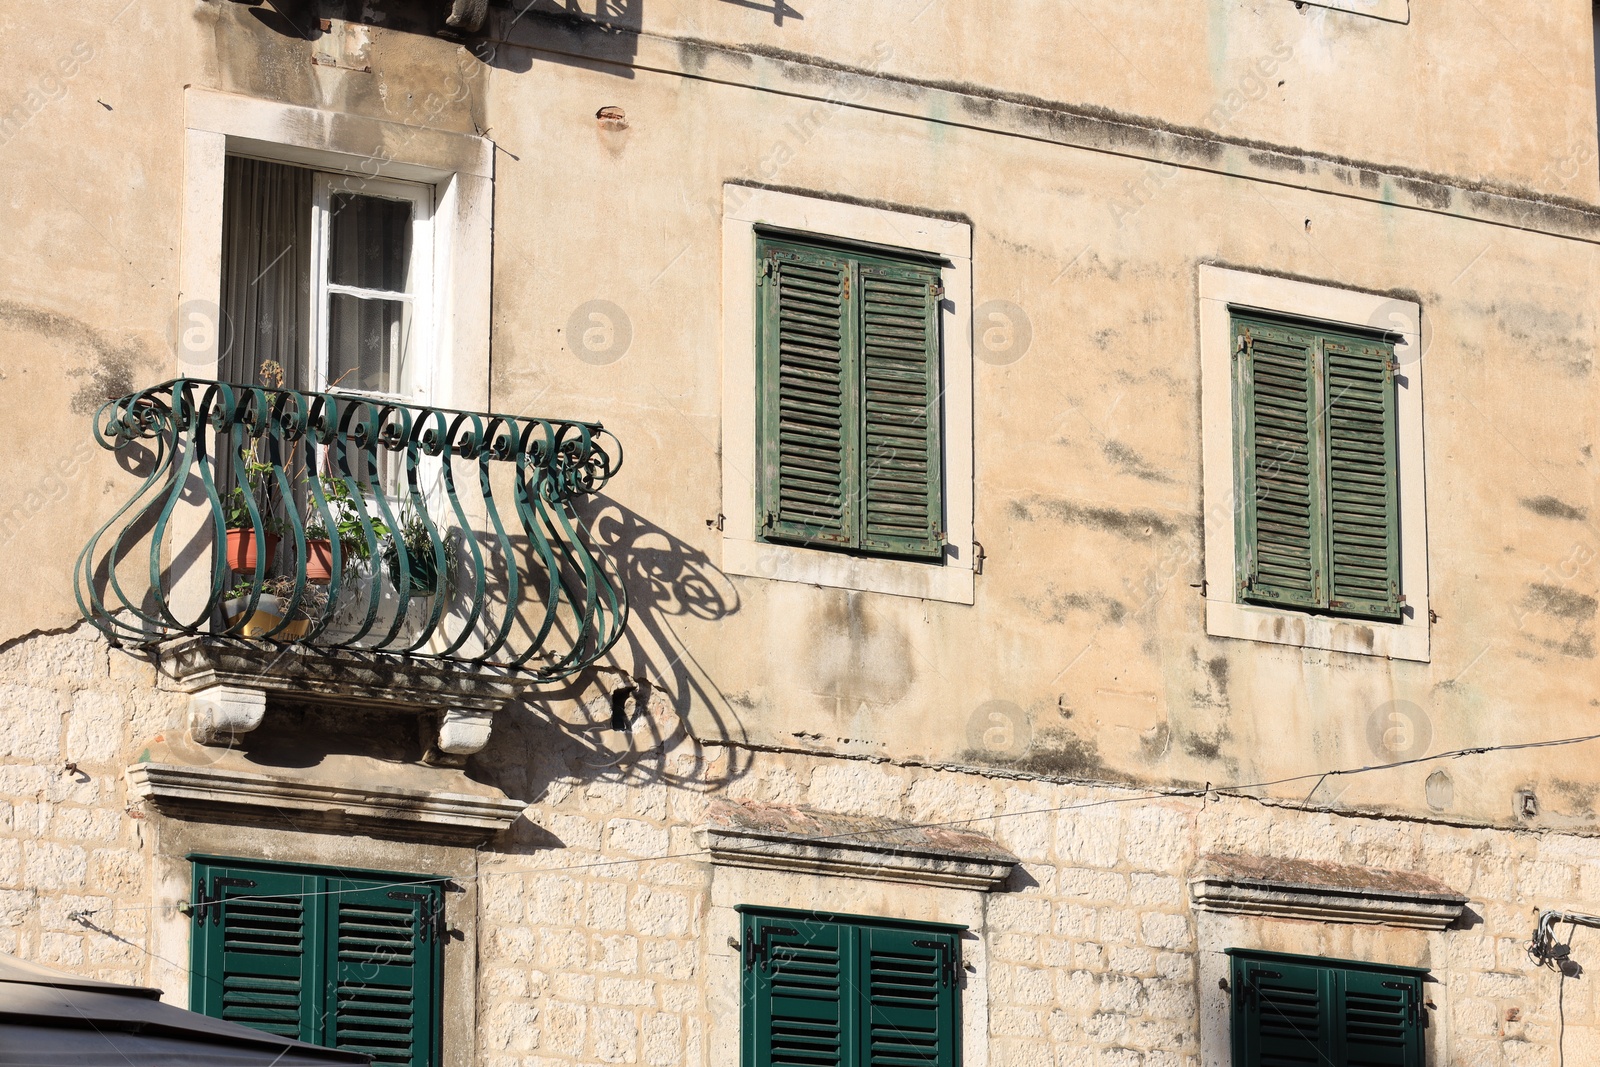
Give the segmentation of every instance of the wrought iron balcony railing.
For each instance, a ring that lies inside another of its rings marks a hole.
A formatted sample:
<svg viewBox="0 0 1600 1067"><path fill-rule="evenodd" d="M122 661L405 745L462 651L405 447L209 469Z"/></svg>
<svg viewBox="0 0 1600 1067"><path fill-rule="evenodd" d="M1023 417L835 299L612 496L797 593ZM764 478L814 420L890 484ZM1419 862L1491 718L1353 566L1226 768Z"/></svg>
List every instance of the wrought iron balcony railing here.
<svg viewBox="0 0 1600 1067"><path fill-rule="evenodd" d="M196 634L459 661L559 679L595 662L620 637L628 613L624 591L574 509L574 500L599 490L621 465L620 444L598 424L422 407L359 394L307 392L180 378L107 403L96 416L95 438L144 482L80 553L75 575L82 615L116 642L147 645Z"/></svg>

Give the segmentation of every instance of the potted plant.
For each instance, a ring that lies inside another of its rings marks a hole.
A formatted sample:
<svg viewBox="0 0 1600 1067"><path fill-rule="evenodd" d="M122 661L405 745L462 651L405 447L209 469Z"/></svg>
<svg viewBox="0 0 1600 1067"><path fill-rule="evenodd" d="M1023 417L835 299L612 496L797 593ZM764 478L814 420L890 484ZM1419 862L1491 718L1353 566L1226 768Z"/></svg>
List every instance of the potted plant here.
<svg viewBox="0 0 1600 1067"><path fill-rule="evenodd" d="M431 596L438 592L442 584L436 563L433 540L423 516L416 512L408 501L401 514L398 535L390 533L383 546L382 555L392 584L398 592L401 586L400 559L397 544L403 542L407 558L407 576L409 580L409 596ZM457 560L455 543L446 531L439 531L444 547L445 576L454 570Z"/></svg>
<svg viewBox="0 0 1600 1067"><path fill-rule="evenodd" d="M370 556L367 537L361 525L360 512L344 478L324 473L319 478L334 528L329 531L319 510L314 508L306 524L306 571L308 582L327 583L332 578L332 538L338 537L344 570L348 570L354 563L366 561ZM381 542L389 533L387 526L377 518L369 516L369 521L374 537Z"/></svg>
<svg viewBox="0 0 1600 1067"><path fill-rule="evenodd" d="M244 476L243 484L235 485L230 495L225 518L227 545L227 563L234 572L254 572L261 557L260 551L263 547L268 561L275 555L283 528L283 521L270 515L269 482L273 469L273 465L246 455L242 456ZM252 499L262 522L264 544L258 544L249 506Z"/></svg>
<svg viewBox="0 0 1600 1067"><path fill-rule="evenodd" d="M267 578L263 583L254 610L248 610L253 584L247 581L238 583L226 594L223 604L223 614L230 627L237 627L237 635L248 638L261 638L271 635L274 640L302 640L310 630L313 619L327 607L327 593L321 586L306 584L292 620L280 629L294 595L295 579L285 576Z"/></svg>

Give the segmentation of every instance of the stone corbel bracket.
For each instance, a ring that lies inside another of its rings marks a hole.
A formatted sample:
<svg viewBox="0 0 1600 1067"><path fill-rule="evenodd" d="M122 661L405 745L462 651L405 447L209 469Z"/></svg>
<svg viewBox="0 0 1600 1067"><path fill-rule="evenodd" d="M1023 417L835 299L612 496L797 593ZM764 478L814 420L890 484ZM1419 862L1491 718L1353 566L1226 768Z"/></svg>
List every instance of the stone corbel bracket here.
<svg viewBox="0 0 1600 1067"><path fill-rule="evenodd" d="M986 836L975 832L936 827L922 827L885 819L816 811L810 809L717 800L712 803L704 833L705 844L714 865L772 869L811 874L907 882L922 885L990 892L1003 886L1020 860Z"/></svg>
<svg viewBox="0 0 1600 1067"><path fill-rule="evenodd" d="M1323 922L1378 924L1429 930L1444 930L1462 916L1469 899L1433 878L1418 873L1309 860L1289 860L1225 854L1204 857L1197 874L1188 882L1192 906L1197 910Z"/></svg>
<svg viewBox="0 0 1600 1067"><path fill-rule="evenodd" d="M317 650L191 636L159 648L157 665L164 686L190 694L188 723L193 740L205 745L228 746L263 723L269 695L292 700L437 712L438 733L425 744L424 763L458 767L489 743L495 713L520 697L532 681L495 668L479 667L464 671L459 665L368 654Z"/></svg>

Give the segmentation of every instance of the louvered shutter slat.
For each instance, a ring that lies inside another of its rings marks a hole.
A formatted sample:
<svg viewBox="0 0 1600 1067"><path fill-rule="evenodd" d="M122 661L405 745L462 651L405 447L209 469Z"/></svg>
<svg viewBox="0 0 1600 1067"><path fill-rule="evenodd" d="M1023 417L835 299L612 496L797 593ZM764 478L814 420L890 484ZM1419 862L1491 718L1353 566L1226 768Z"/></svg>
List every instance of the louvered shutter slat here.
<svg viewBox="0 0 1600 1067"><path fill-rule="evenodd" d="M1235 1063L1240 1067L1327 1067L1332 1046L1331 987L1328 973L1324 969L1279 963L1235 960L1236 996L1243 997L1244 1011L1235 1024Z"/></svg>
<svg viewBox="0 0 1600 1067"><path fill-rule="evenodd" d="M860 266L863 412L860 484L863 488L861 547L916 558L939 558L942 554L942 494L939 355L938 270L867 263Z"/></svg>
<svg viewBox="0 0 1600 1067"><path fill-rule="evenodd" d="M861 930L867 999L862 1062L873 1067L956 1067L956 999L960 993L950 965L955 958L954 934L868 928Z"/></svg>
<svg viewBox="0 0 1600 1067"><path fill-rule="evenodd" d="M846 1050L846 996L849 986L843 929L839 925L795 919L746 916L744 927L745 944L760 953L752 968L746 971L747 994L744 1037L747 1063L787 1067L857 1067Z"/></svg>
<svg viewBox="0 0 1600 1067"><path fill-rule="evenodd" d="M1328 473L1330 608L1342 612L1388 619L1400 617L1399 588L1398 499L1392 347L1380 343L1338 339L1325 342Z"/></svg>
<svg viewBox="0 0 1600 1067"><path fill-rule="evenodd" d="M210 902L195 911L196 948L203 965L194 970L191 1001L201 1013L290 1038L314 1041L317 1029L316 999L320 968L316 955L317 931L303 899L314 879L298 874L220 867L197 868L202 898Z"/></svg>
<svg viewBox="0 0 1600 1067"><path fill-rule="evenodd" d="M1352 1067L1411 1067L1422 1063L1423 1037L1420 1019L1421 1003L1421 981L1413 976L1347 971L1341 975L1344 989L1341 1015L1343 1020L1344 1060Z"/></svg>
<svg viewBox="0 0 1600 1067"><path fill-rule="evenodd" d="M761 332L762 367L760 484L764 534L809 543L848 545L853 538L854 510L851 490L856 462L853 441L856 397L853 364L850 357L853 335L847 290L851 267L847 256L763 240L757 250L769 268L764 280Z"/></svg>
<svg viewBox="0 0 1600 1067"><path fill-rule="evenodd" d="M1318 410L1314 336L1308 332L1250 320L1235 320L1235 349L1239 352L1240 464L1241 519L1240 554L1241 595L1250 602L1318 608L1325 598L1322 579L1321 450L1317 443Z"/></svg>
<svg viewBox="0 0 1600 1067"><path fill-rule="evenodd" d="M435 883L403 886L332 880L330 897L329 1044L371 1055L375 1064L418 1067L431 1062L436 1023L434 1009L437 982L435 909L439 906L440 889Z"/></svg>

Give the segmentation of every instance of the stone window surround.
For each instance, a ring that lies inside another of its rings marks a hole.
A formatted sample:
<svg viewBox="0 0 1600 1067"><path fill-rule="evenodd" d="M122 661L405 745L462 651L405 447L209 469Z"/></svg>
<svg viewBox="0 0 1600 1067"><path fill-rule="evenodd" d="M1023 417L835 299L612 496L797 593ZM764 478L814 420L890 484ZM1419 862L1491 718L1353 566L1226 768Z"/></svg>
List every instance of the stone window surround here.
<svg viewBox="0 0 1600 1067"><path fill-rule="evenodd" d="M1424 987L1425 999L1434 1001L1426 1031L1427 1063L1449 1063L1449 929L1465 916L1469 898L1427 874L1329 862L1278 859L1256 855L1213 854L1202 857L1188 883L1198 954L1201 1067L1228 1067L1232 1051L1232 993L1226 985L1232 970L1228 949L1266 950L1304 956L1429 968L1432 972Z"/></svg>
<svg viewBox="0 0 1600 1067"><path fill-rule="evenodd" d="M1330 942L1327 924L1314 920L1297 921L1199 910L1194 914L1198 954L1199 1038L1201 1067L1230 1067L1232 1051L1231 999L1227 984L1232 968L1226 949L1264 949L1296 955L1335 959L1361 958L1373 963L1428 967L1431 973L1424 985L1424 998L1433 1002L1426 1031L1426 1064L1454 1063L1449 1054L1452 1012L1448 965L1450 937L1445 931L1396 928L1349 944L1363 947L1341 947L1346 942Z"/></svg>
<svg viewBox="0 0 1600 1067"><path fill-rule="evenodd" d="M152 961L151 984L162 989L164 1002L188 1008L191 920L177 905L189 902L193 891L193 855L224 856L245 862L262 861L288 862L365 871L383 870L451 878L445 897L447 937L444 943L442 995L442 1067L471 1067L476 1063L477 937L477 853L472 848L453 848L312 833L239 827L222 823L191 822L157 818L145 824L153 840L153 885L150 936Z"/></svg>
<svg viewBox="0 0 1600 1067"><path fill-rule="evenodd" d="M727 184L723 195L722 360L722 570L731 574L968 604L974 601L974 508L972 364L972 231L968 224L813 197ZM755 227L762 224L821 236L932 253L950 262L943 270L941 369L944 405L943 470L948 541L943 564L876 558L761 541L756 537L756 346Z"/></svg>
<svg viewBox="0 0 1600 1067"><path fill-rule="evenodd" d="M1421 309L1416 303L1385 296L1201 264L1198 279L1202 389L1203 476L1205 512L1206 631L1209 635L1424 662L1430 659L1430 647L1422 406ZM1396 338L1397 423L1400 487L1402 622L1392 623L1312 614L1274 606L1246 604L1234 600L1236 584L1234 413L1230 314L1234 308L1267 312L1369 330L1379 323Z"/></svg>
<svg viewBox="0 0 1600 1067"><path fill-rule="evenodd" d="M989 1002L985 894L975 890L869 880L856 877L812 874L713 864L711 894L705 926L707 1004L711 1014L709 1063L740 1064L742 953L735 947L741 932L740 914L734 909L740 905L780 907L847 915L880 916L918 922L949 923L967 927L962 946L965 974L961 990L961 1067L987 1067L989 1056Z"/></svg>
<svg viewBox="0 0 1600 1067"><path fill-rule="evenodd" d="M432 402L445 406L483 410L488 401L494 145L484 137L344 113L337 113L198 88L185 89L184 193L180 249L179 306L175 334L186 341L177 351L175 373L214 378L217 366L221 291L224 169L227 155L243 155L369 178L389 178L432 185L435 190L435 327L433 333ZM190 344L184 334L193 314L212 315L208 343Z"/></svg>
<svg viewBox="0 0 1600 1067"><path fill-rule="evenodd" d="M369 178L387 178L433 185L435 191L433 269L435 311L429 402L446 407L486 411L489 398L494 144L479 136L191 87L184 90L184 178L179 247L179 295L172 321L174 359L170 371L172 377L217 378L223 329L221 307L223 200L227 156L239 155ZM203 566L189 563L175 569L173 603L180 615L197 616L204 604L210 579ZM175 512L173 529L179 544L201 538L210 512L187 505Z"/></svg>

